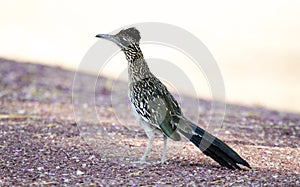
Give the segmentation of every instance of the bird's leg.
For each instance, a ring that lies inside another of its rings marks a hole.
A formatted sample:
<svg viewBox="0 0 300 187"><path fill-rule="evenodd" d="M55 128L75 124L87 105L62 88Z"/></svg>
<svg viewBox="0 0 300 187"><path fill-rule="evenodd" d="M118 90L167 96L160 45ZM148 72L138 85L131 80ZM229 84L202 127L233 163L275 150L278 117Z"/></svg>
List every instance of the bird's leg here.
<svg viewBox="0 0 300 187"><path fill-rule="evenodd" d="M141 163L144 163L149 152L150 152L154 138L154 133L151 129L151 131L145 131L147 135L149 140L147 146L147 147L143 155L140 160Z"/></svg>
<svg viewBox="0 0 300 187"><path fill-rule="evenodd" d="M147 146L147 147L143 155L140 160L140 163L145 163L146 158L151 149L154 138L154 134L153 130L150 126L150 125L143 121L140 121L140 124L143 128L144 129L147 136L149 140Z"/></svg>
<svg viewBox="0 0 300 187"><path fill-rule="evenodd" d="M162 153L161 163L165 163L166 159L165 158L166 153L167 141L167 136L164 135L163 139L164 138L163 152Z"/></svg>

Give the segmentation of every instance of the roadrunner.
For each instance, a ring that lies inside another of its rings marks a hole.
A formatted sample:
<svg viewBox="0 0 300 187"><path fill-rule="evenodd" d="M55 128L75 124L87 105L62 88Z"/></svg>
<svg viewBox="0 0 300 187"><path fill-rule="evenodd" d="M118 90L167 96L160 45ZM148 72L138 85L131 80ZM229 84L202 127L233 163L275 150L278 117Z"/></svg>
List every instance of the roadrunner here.
<svg viewBox="0 0 300 187"><path fill-rule="evenodd" d="M241 169L239 165L243 165L251 169L250 165L226 144L222 141L196 125L185 117L184 116L178 103L161 81L152 74L143 56L143 54L139 46L139 42L141 38L139 31L135 28L127 28L129 29L122 30L115 35L103 34L96 35L96 37L102 38L113 42L119 46L124 53L128 62L129 90L129 96L133 111L140 124L144 129L149 139L146 150L141 158L140 162L143 163L151 149L154 138L154 131L156 130L163 134L164 140L163 152L162 154L161 163L165 162L165 157L167 141L167 137L175 141L179 141L183 135L202 151L205 155L209 156L221 165L231 169Z"/></svg>

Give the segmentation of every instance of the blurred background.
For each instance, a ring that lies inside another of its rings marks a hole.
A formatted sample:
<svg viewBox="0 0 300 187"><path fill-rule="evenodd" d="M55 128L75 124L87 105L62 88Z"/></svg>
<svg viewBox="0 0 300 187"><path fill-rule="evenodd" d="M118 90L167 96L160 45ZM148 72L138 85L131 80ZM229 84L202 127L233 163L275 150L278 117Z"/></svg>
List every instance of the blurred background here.
<svg viewBox="0 0 300 187"><path fill-rule="evenodd" d="M59 0L1 0L0 33L0 57L22 61L27 61L76 70L87 50L99 40L93 36L99 33L107 33L126 25L142 22L162 22L172 24L185 29L195 35L206 45L217 61L224 79L227 102L250 105L259 105L279 110L300 112L300 60L300 1L294 0L236 1L232 0L216 1L187 1L183 3L178 3L174 1L102 1L97 0L83 1ZM203 92L203 98L209 97L209 93ZM114 76L112 72L107 72L107 76Z"/></svg>

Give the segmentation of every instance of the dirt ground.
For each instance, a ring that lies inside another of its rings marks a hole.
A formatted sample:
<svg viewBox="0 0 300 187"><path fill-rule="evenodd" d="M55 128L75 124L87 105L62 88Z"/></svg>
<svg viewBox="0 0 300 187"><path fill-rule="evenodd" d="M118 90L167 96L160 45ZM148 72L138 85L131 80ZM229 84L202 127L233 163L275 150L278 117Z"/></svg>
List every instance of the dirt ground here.
<svg viewBox="0 0 300 187"><path fill-rule="evenodd" d="M221 167L215 162L201 153L197 148L187 141L175 142L169 141L167 152L168 163L164 164L158 164L162 150L162 137L157 135L153 148L148 158L149 164L140 164L136 163L143 153L147 143L147 137L130 113L128 108L127 91L127 85L103 78L95 84L96 99L90 98L86 92L88 83L95 81L95 77L82 74L77 87L72 88L75 72L46 66L0 59L0 186L103 186L107 185L118 186L243 186L300 186L300 115L266 109L262 107L252 107L232 105L227 105L226 114L222 127L208 129L214 134L234 148L252 166L252 170L230 170ZM195 104L191 98L181 98L183 110L191 118L204 125L209 119L208 111L211 107L211 101L199 100L200 110L194 110ZM72 103L72 89L73 98L78 99ZM118 85L117 89L113 89L113 85Z"/></svg>

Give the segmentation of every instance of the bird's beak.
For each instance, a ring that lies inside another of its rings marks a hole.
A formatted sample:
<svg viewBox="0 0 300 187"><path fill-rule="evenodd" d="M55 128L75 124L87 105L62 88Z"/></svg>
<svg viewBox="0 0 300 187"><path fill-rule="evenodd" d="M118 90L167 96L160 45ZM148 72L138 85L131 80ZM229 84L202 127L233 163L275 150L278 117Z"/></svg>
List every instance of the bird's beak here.
<svg viewBox="0 0 300 187"><path fill-rule="evenodd" d="M105 34L97 34L95 37L106 39L109 39L113 37L113 35Z"/></svg>
<svg viewBox="0 0 300 187"><path fill-rule="evenodd" d="M105 39L111 41L115 43L117 43L119 42L115 39L114 35L104 34L99 34L97 35L96 36L96 37Z"/></svg>
<svg viewBox="0 0 300 187"><path fill-rule="evenodd" d="M126 46L124 46L120 41L119 43L119 39L118 41L114 35L106 34L98 34L94 37L102 38L113 42L119 46L123 48L126 48Z"/></svg>

